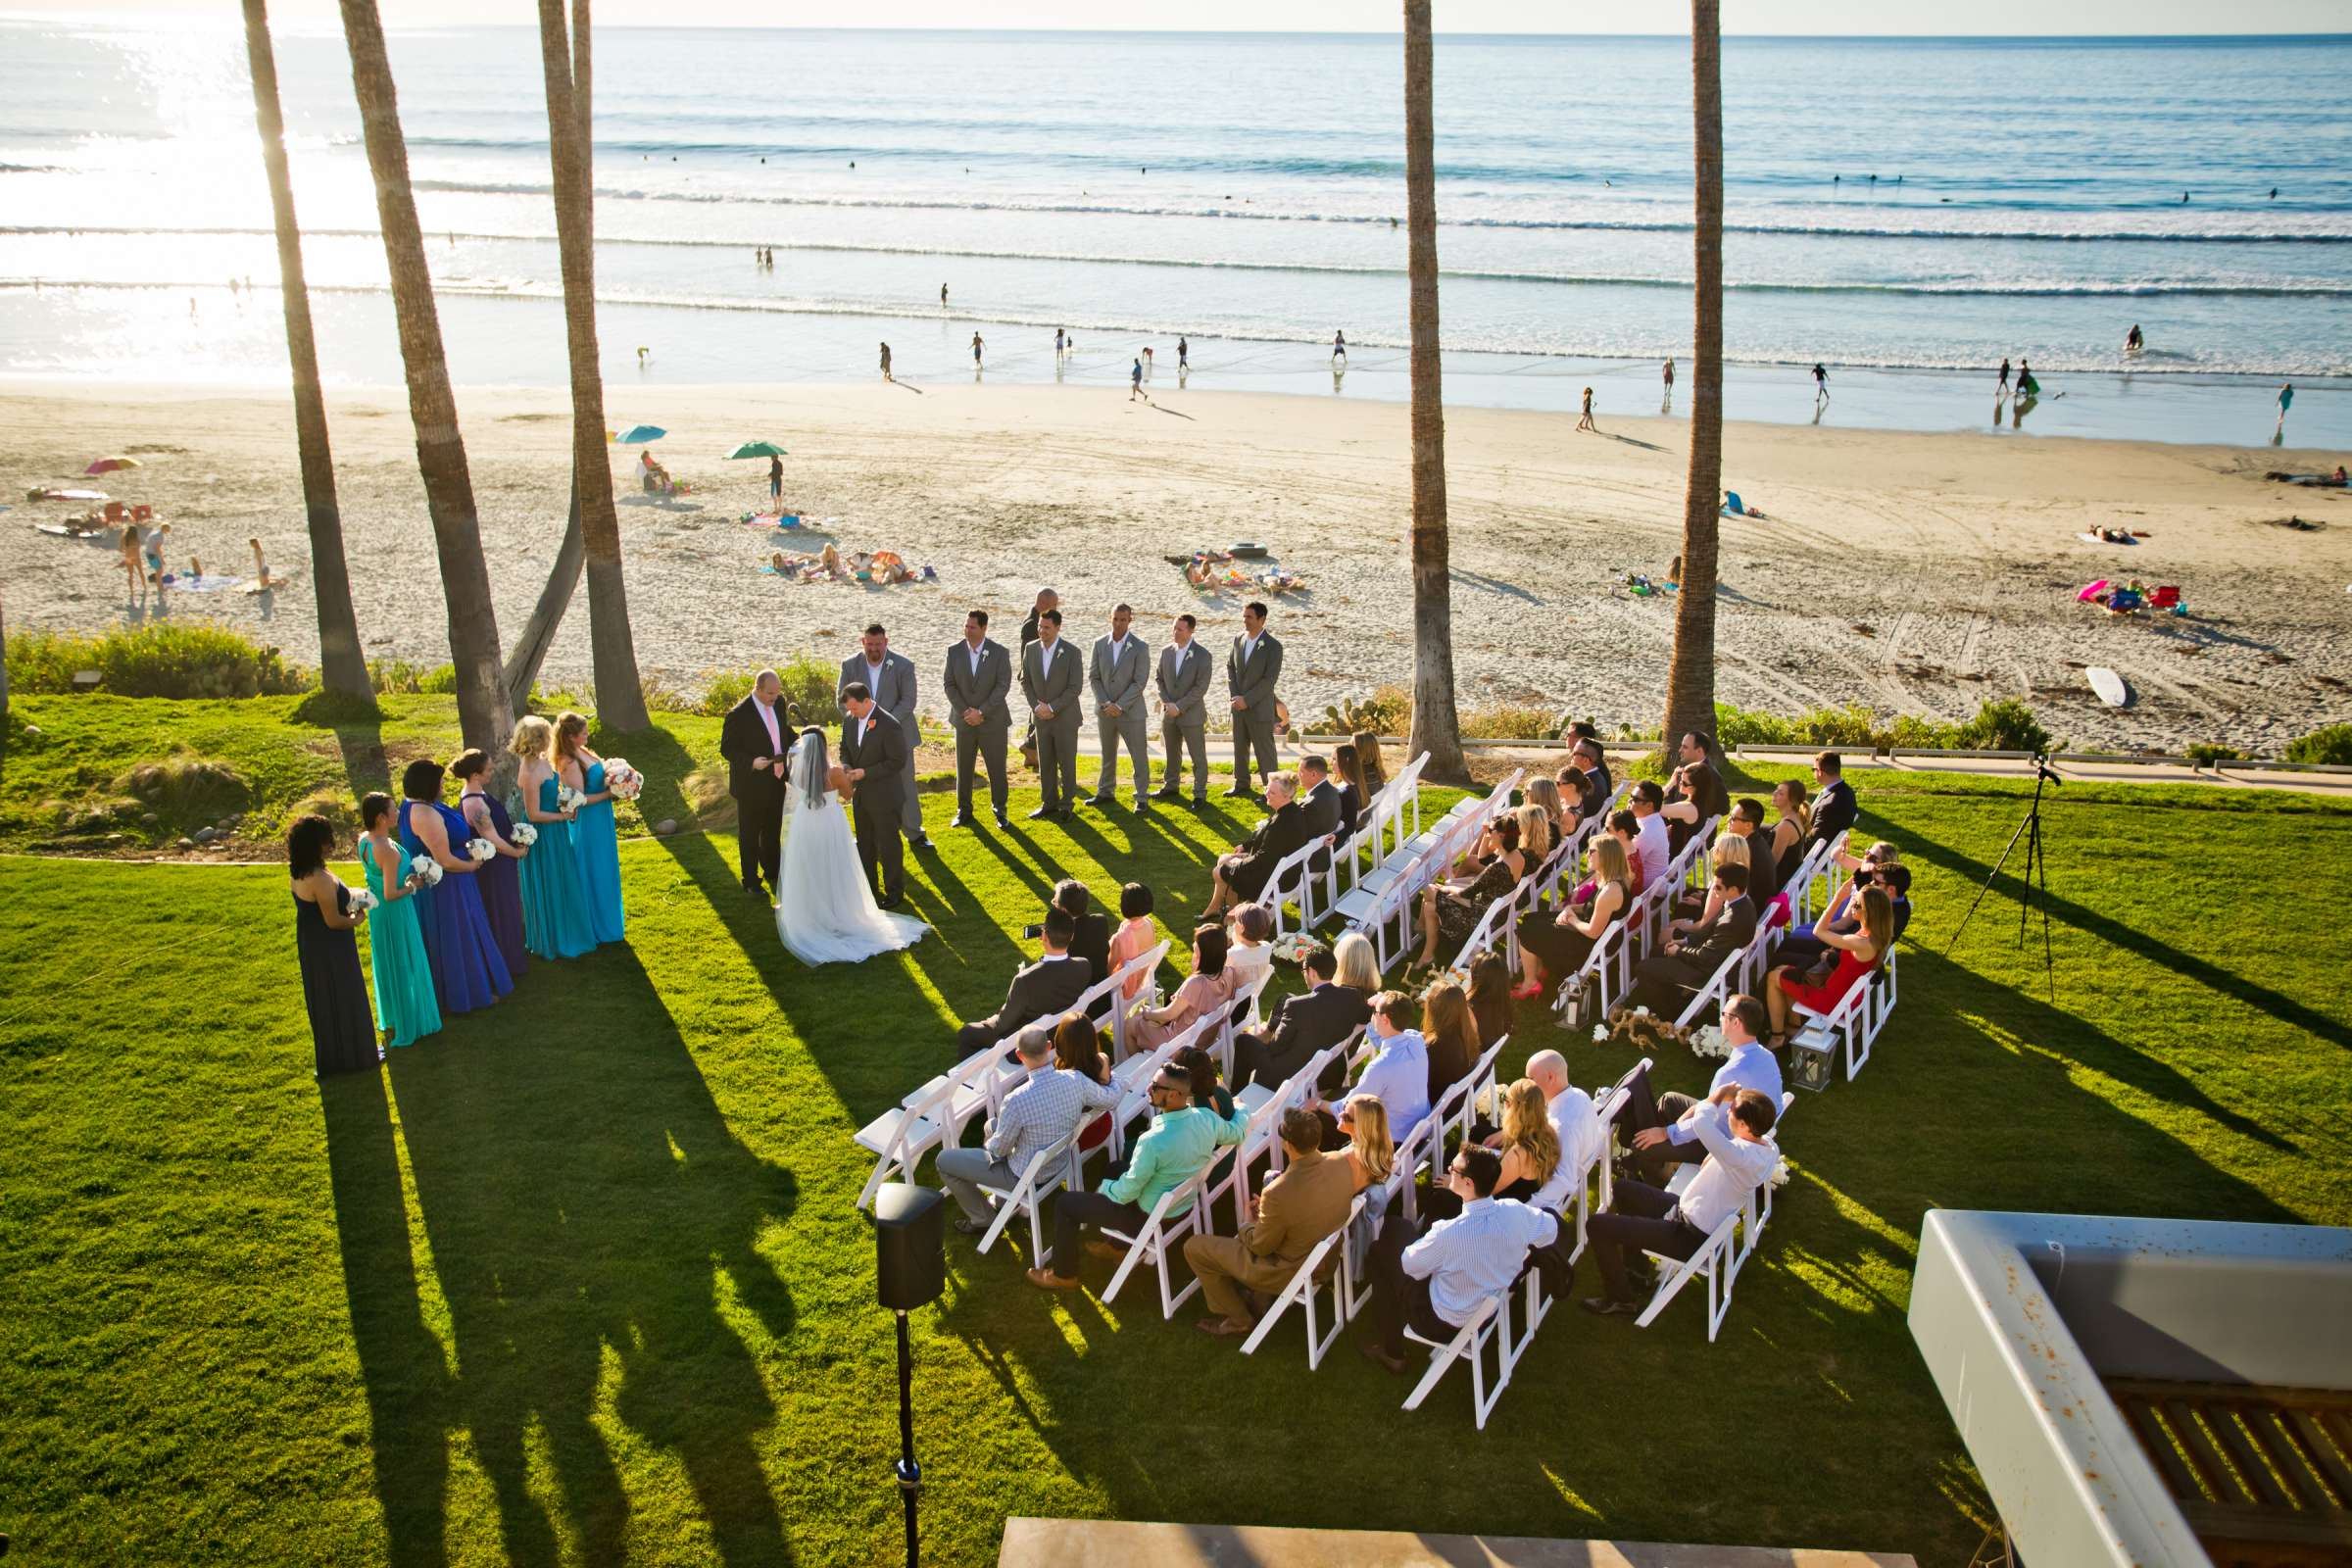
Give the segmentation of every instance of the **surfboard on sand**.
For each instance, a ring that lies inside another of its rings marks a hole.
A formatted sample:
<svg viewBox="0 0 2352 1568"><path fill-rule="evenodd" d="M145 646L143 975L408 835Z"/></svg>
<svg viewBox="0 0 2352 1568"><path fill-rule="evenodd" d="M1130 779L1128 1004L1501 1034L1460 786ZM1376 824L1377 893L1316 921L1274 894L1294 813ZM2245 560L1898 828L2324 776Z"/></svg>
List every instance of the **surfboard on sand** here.
<svg viewBox="0 0 2352 1568"><path fill-rule="evenodd" d="M2085 670L2086 678L2099 699L2107 706L2120 709L2129 705L2131 698L2129 687L2123 677L2114 669L2103 666L2091 666Z"/></svg>

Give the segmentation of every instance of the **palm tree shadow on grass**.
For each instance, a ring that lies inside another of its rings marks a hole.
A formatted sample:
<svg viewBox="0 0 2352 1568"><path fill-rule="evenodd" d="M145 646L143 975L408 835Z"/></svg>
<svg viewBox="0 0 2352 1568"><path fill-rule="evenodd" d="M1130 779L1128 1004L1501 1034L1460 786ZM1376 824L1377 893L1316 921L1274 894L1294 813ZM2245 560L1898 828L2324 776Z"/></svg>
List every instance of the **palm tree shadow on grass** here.
<svg viewBox="0 0 2352 1568"><path fill-rule="evenodd" d="M626 948L610 948L570 967L569 985L517 992L488 1017L457 1018L427 1046L394 1054L390 1073L436 1281L448 1307L457 1367L449 1374L440 1343L424 1328L386 1105L372 1080L331 1085L325 1098L330 1162L354 1330L373 1419L378 1487L396 1564L443 1563L449 1446L462 1430L495 1495L506 1556L523 1565L622 1558L630 1504L597 1420L610 1383L613 1417L682 1465L720 1559L730 1564L788 1562L791 1550L753 1438L775 1414L754 1355L719 1312L724 1296L781 1339L794 1324L794 1304L762 1248L797 1204L794 1175L758 1157L734 1138L653 985Z"/></svg>

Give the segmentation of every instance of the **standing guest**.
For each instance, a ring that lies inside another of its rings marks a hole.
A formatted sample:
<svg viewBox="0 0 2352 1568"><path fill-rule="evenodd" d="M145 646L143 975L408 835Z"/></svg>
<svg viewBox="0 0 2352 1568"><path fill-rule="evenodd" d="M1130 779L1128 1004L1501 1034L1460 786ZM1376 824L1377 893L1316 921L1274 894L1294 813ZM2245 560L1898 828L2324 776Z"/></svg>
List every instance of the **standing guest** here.
<svg viewBox="0 0 2352 1568"><path fill-rule="evenodd" d="M1722 816L1729 808L1728 789L1709 761L1709 737L1695 731L1685 733L1680 742L1679 764L1673 777L1673 786L1660 812L1666 823L1671 853L1679 854L1694 832L1708 820Z"/></svg>
<svg viewBox="0 0 2352 1568"><path fill-rule="evenodd" d="M570 958L592 952L597 942L588 906L576 838L576 808L564 806L560 798L561 784L553 762L554 731L547 719L531 714L519 720L509 749L519 760L517 786L525 815L540 837L519 867L525 918L525 939L531 951L544 958Z"/></svg>
<svg viewBox="0 0 2352 1568"><path fill-rule="evenodd" d="M1193 773L1192 805L1197 808L1206 806L1207 766L1205 757L1206 698L1212 674L1210 654L1196 643L1197 618L1189 612L1177 615L1172 626L1170 643L1157 660L1155 681L1161 705L1161 734L1164 759L1162 782L1154 797L1175 802L1180 797L1185 756L1189 754Z"/></svg>
<svg viewBox="0 0 2352 1568"><path fill-rule="evenodd" d="M1193 1080L1185 1069L1172 1062L1161 1065L1146 1091L1153 1114L1147 1130L1135 1143L1124 1170L1097 1190L1062 1194L1056 1200L1054 1244L1049 1263L1027 1272L1032 1283L1047 1289L1069 1290L1078 1288L1079 1253L1087 1225L1116 1224L1131 1234L1142 1227L1162 1198L1174 1193L1209 1164L1218 1149L1238 1144L1246 1131L1247 1117L1222 1118L1192 1102ZM1122 1250L1099 1240L1085 1243L1085 1250L1103 1256L1123 1256ZM1190 1212L1195 1199L1172 1200L1166 1219L1175 1220Z"/></svg>
<svg viewBox="0 0 2352 1568"><path fill-rule="evenodd" d="M1048 609L1039 615L1037 641L1024 648L1019 681L1034 722L1032 728L1043 801L1031 819L1066 819L1073 814L1077 789L1077 749L1083 677L1078 657L1061 644L1062 614L1057 609Z"/></svg>
<svg viewBox="0 0 2352 1568"><path fill-rule="evenodd" d="M1373 794L1366 786L1364 770L1357 748L1351 742L1340 745L1334 754L1341 801L1339 826L1333 836L1334 849L1346 848L1352 840Z"/></svg>
<svg viewBox="0 0 2352 1568"><path fill-rule="evenodd" d="M439 803L445 777L441 763L420 758L404 769L398 826L403 851L413 858L424 856L440 866L444 875L418 899L417 911L440 1010L444 1016L489 1006L512 990L512 981L490 928L476 883L478 864L463 852L468 831L463 815Z"/></svg>
<svg viewBox="0 0 2352 1568"><path fill-rule="evenodd" d="M1704 1101L1680 1093L1655 1094L1645 1066L1629 1076L1628 1098L1615 1120L1635 1157L1639 1178L1653 1185L1663 1185L1668 1163L1701 1163L1707 1151L1682 1119ZM1708 1098L1732 1089L1752 1089L1777 1106L1784 1089L1779 1059L1760 1041L1768 1025L1767 1007L1756 998L1740 995L1730 998L1723 1009L1722 1031L1729 1053L1709 1083Z"/></svg>
<svg viewBox="0 0 2352 1568"><path fill-rule="evenodd" d="M1482 1047L1507 1037L1512 1030L1514 1007L1510 968L1501 952L1490 948L1474 958L1469 968L1466 996Z"/></svg>
<svg viewBox="0 0 2352 1568"><path fill-rule="evenodd" d="M1336 985L1337 959L1330 949L1317 945L1303 955L1300 967L1308 990L1278 1002L1262 1034L1245 1033L1235 1037L1233 1082L1237 1091L1254 1081L1272 1090L1285 1083L1317 1053L1347 1040L1369 1019L1368 998L1362 993Z"/></svg>
<svg viewBox="0 0 2352 1568"><path fill-rule="evenodd" d="M1238 974L1237 985L1247 985L1256 974L1271 970L1273 957L1271 946L1273 919L1271 910L1263 904L1251 902L1236 906L1228 912L1226 926L1230 947L1228 963Z"/></svg>
<svg viewBox="0 0 2352 1568"><path fill-rule="evenodd" d="M1267 777L1264 803L1270 813L1242 845L1216 862L1210 905L1199 916L1202 921L1213 920L1234 903L1258 901L1277 865L1306 843L1303 813L1296 800L1296 776L1285 771Z"/></svg>
<svg viewBox="0 0 2352 1568"><path fill-rule="evenodd" d="M1823 751L1813 760L1818 792L1811 810L1811 823L1805 841L1807 848L1815 844L1827 845L1853 826L1857 815L1857 805L1852 789L1842 778L1842 760L1837 752Z"/></svg>
<svg viewBox="0 0 2352 1568"><path fill-rule="evenodd" d="M520 888L520 862L528 851L513 841L513 822L504 805L481 788L490 774L490 757L479 749L467 749L452 760L451 771L461 782L460 810L474 838L490 843L497 854L476 874L486 915L511 977L518 980L527 968L526 926Z"/></svg>
<svg viewBox="0 0 2352 1568"><path fill-rule="evenodd" d="M1374 1293L1381 1337L1359 1343L1365 1356L1396 1374L1404 1373L1406 1328L1443 1344L1471 1321L1487 1298L1510 1287L1523 1271L1531 1249L1549 1247L1558 1235L1559 1222L1548 1212L1495 1197L1503 1159L1494 1150L1465 1144L1448 1166L1447 1189L1462 1204L1458 1216L1433 1224L1425 1233L1399 1215L1389 1219L1372 1250Z"/></svg>
<svg viewBox="0 0 2352 1568"><path fill-rule="evenodd" d="M844 660L837 685L837 705L843 702L852 683L862 684L879 708L893 719L911 747L917 736L917 678L914 664L905 655L890 651L886 629L878 622L867 625L861 638L861 651ZM919 798L909 774L902 791L901 821L906 842L918 852L931 847L923 826Z"/></svg>
<svg viewBox="0 0 2352 1568"><path fill-rule="evenodd" d="M1754 937L1757 924L1757 905L1746 896L1747 867L1725 860L1717 863L1712 876L1713 908L1699 922L1672 935L1638 964L1634 986L1619 1005L1624 1010L1645 1008L1666 1018L1678 1018L1729 958L1746 948Z"/></svg>
<svg viewBox="0 0 2352 1568"><path fill-rule="evenodd" d="M1354 1193L1351 1168L1346 1158L1327 1158L1320 1150L1321 1122L1311 1111L1296 1104L1283 1112L1278 1129L1286 1163L1250 1200L1250 1219L1234 1238L1199 1232L1186 1240L1183 1253L1200 1283L1208 1313L1198 1321L1201 1331L1217 1337L1247 1337L1257 1324L1249 1297L1275 1298L1289 1286L1305 1257L1347 1222Z"/></svg>
<svg viewBox="0 0 2352 1568"><path fill-rule="evenodd" d="M1524 982L1513 995L1522 1000L1542 995L1581 969L1610 926L1626 914L1634 899L1625 844L1613 834L1597 837L1587 852L1592 890L1590 904L1571 902L1555 913L1540 909L1522 916L1519 932Z"/></svg>
<svg viewBox="0 0 2352 1568"><path fill-rule="evenodd" d="M1784 885L1792 877L1804 854L1811 831L1811 812L1806 785L1792 778L1775 786L1770 800L1777 815L1772 833L1777 880Z"/></svg>
<svg viewBox="0 0 2352 1568"><path fill-rule="evenodd" d="M1582 1300L1585 1309L1602 1315L1637 1315L1642 1306L1628 1279L1624 1253L1634 1248L1677 1260L1688 1259L1703 1246L1718 1224L1743 1205L1750 1192L1768 1180L1780 1156L1776 1147L1764 1141L1777 1120L1777 1103L1752 1090L1726 1088L1688 1114L1690 1131L1707 1152L1697 1174L1680 1196L1633 1179L1616 1181L1611 1208L1591 1218L1586 1229L1603 1284L1603 1294Z"/></svg>
<svg viewBox="0 0 2352 1568"><path fill-rule="evenodd" d="M1457 1083L1469 1076L1486 1043L1480 1038L1465 991L1448 976L1431 985L1422 998L1427 1099L1433 1106Z"/></svg>
<svg viewBox="0 0 2352 1568"><path fill-rule="evenodd" d="M940 1184L961 1210L952 1224L960 1235L983 1235L994 1215L982 1184L1004 1190L1015 1188L1037 1154L1075 1132L1088 1109L1104 1110L1116 1104L1122 1092L1114 1086L1054 1068L1053 1036L1045 1028L1033 1026L1020 1030L1013 1045L1024 1080L1005 1093L998 1112L987 1121L982 1147L943 1149L935 1158Z"/></svg>
<svg viewBox="0 0 2352 1568"><path fill-rule="evenodd" d="M1420 1020L1419 1005L1399 992L1384 991L1371 998L1371 1036L1376 1045L1375 1054L1366 1064L1348 1101L1369 1097L1379 1100L1388 1113L1391 1127L1401 1140L1409 1140L1431 1110L1427 1046L1416 1026Z"/></svg>
<svg viewBox="0 0 2352 1568"><path fill-rule="evenodd" d="M379 901L369 923L370 962L376 1012L389 1046L404 1047L440 1030L441 1021L417 918L418 879L391 834L393 801L389 795L372 791L360 803L364 835L360 848L368 889Z"/></svg>
<svg viewBox="0 0 2352 1568"><path fill-rule="evenodd" d="M1157 927L1152 917L1155 902L1150 887L1137 881L1122 886L1120 898L1121 924L1109 939L1106 956L1106 972L1115 972L1152 950L1157 944ZM1151 976L1139 973L1128 976L1120 988L1122 1002L1132 1002L1150 981Z"/></svg>
<svg viewBox="0 0 2352 1568"><path fill-rule="evenodd" d="M1236 798L1253 796L1251 753L1255 752L1255 775L1271 779L1279 766L1277 752L1277 688L1283 667L1283 645L1265 629L1269 611L1263 602L1250 602L1243 612L1243 633L1235 639L1227 666L1234 752L1234 784L1225 793Z"/></svg>
<svg viewBox="0 0 2352 1568"><path fill-rule="evenodd" d="M1111 933L1106 915L1093 909L1091 896L1083 883L1066 877L1054 885L1051 905L1069 914L1073 923L1070 953L1087 963L1090 986L1100 984L1110 971Z"/></svg>
<svg viewBox="0 0 2352 1568"><path fill-rule="evenodd" d="M729 793L738 806L740 877L747 892L771 896L779 871L787 756L790 746L784 735L785 717L777 709L782 699L781 680L773 669L763 669L757 675L752 692L732 707L721 723L720 751L729 767ZM546 820L532 811L534 822ZM526 790L526 805L534 800Z"/></svg>
<svg viewBox="0 0 2352 1568"><path fill-rule="evenodd" d="M313 814L298 818L288 830L287 845L291 895L296 905L297 955L305 1002L313 1035L316 1077L368 1068L382 1058L354 934L367 912L351 908L349 890L326 867L326 858L334 846L334 827L323 817Z"/></svg>
<svg viewBox="0 0 2352 1568"><path fill-rule="evenodd" d="M1892 948L1894 916L1892 900L1886 888L1874 884L1863 888L1861 929L1849 932L1816 928L1816 939L1838 953L1835 963L1825 978L1816 980L1791 967L1775 967L1766 983L1765 998L1771 1016L1771 1044L1776 1050L1785 1046L1796 1004L1818 1014L1830 1013L1857 984L1865 983Z"/></svg>
<svg viewBox="0 0 2352 1568"><path fill-rule="evenodd" d="M1059 608L1057 591L1042 586L1035 595L1032 608L1024 619L1021 630L1021 658L1024 662L1029 646L1038 640L1040 623L1045 612ZM1020 747L1027 766L1036 767L1036 724L1033 714L1028 723Z"/></svg>
<svg viewBox="0 0 2352 1568"><path fill-rule="evenodd" d="M1113 611L1110 634L1097 640L1092 651L1089 679L1095 701L1102 768L1091 804L1101 808L1114 805L1117 791L1118 752L1122 742L1128 753L1134 776L1136 809L1149 809L1150 774L1146 695L1152 660L1141 638L1129 635L1134 613L1130 605L1121 602Z"/></svg>
<svg viewBox="0 0 2352 1568"><path fill-rule="evenodd" d="M1059 1016L1068 1011L1088 987L1086 964L1068 952L1075 929L1068 913L1056 907L1048 910L1041 929L1042 957L1015 973L1004 1002L995 1015L962 1024L955 1041L958 1057L1001 1043L1024 1025L1041 1017Z"/></svg>
<svg viewBox="0 0 2352 1568"><path fill-rule="evenodd" d="M843 777L850 788L855 833L863 875L876 892L879 909L895 910L903 901L905 872L902 832L905 798L911 792L909 737L875 700L862 682L853 681L843 690L841 699L846 711L840 756Z"/></svg>
<svg viewBox="0 0 2352 1568"><path fill-rule="evenodd" d="M943 684L956 742L957 809L950 827L974 826L972 793L979 765L986 765L994 820L999 827L1007 827L1007 742L1010 720L1007 699L1011 682L1011 660L1004 646L987 637L989 612L976 609L967 612L963 637L947 651Z"/></svg>
<svg viewBox="0 0 2352 1568"><path fill-rule="evenodd" d="M1173 992L1164 1005L1137 1004L1129 1014L1125 1040L1127 1055L1151 1052L1231 1002L1238 978L1227 965L1228 944L1224 930L1213 924L1203 924L1194 932L1192 946L1193 973Z"/></svg>
<svg viewBox="0 0 2352 1568"><path fill-rule="evenodd" d="M560 779L582 795L572 830L581 868L581 882L592 928L600 945L621 942L625 937L625 915L618 863L615 814L603 760L584 744L588 721L580 714L568 711L560 714L555 727L555 763Z"/></svg>

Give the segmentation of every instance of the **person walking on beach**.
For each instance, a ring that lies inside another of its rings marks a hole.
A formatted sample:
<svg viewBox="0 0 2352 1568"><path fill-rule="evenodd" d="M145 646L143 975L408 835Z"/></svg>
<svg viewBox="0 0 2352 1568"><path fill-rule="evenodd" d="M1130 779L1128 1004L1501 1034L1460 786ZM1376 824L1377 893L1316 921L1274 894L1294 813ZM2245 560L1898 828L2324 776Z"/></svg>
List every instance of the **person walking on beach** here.
<svg viewBox="0 0 2352 1568"><path fill-rule="evenodd" d="M972 340L972 357L976 372L980 369L982 363L983 341L981 334L975 330Z"/></svg>
<svg viewBox="0 0 2352 1568"><path fill-rule="evenodd" d="M1143 360L1139 357L1134 361L1131 370L1131 402L1142 396L1141 387L1143 376Z"/></svg>
<svg viewBox="0 0 2352 1568"><path fill-rule="evenodd" d="M1675 363L1672 357L1668 357L1664 363L1662 375L1663 381L1663 391L1661 407L1661 414L1670 413L1675 380Z"/></svg>
<svg viewBox="0 0 2352 1568"><path fill-rule="evenodd" d="M1054 350L1057 361L1062 357L1065 351L1066 338L1064 328L1056 327Z"/></svg>
<svg viewBox="0 0 2352 1568"><path fill-rule="evenodd" d="M2294 397L2294 389L2291 382L2282 382L2277 399L2278 412L2274 438L2275 444L2282 438L2284 421Z"/></svg>
<svg viewBox="0 0 2352 1568"><path fill-rule="evenodd" d="M1811 373L1817 384L1817 402L1828 403L1830 396L1827 371L1823 364L1817 362L1812 368Z"/></svg>
<svg viewBox="0 0 2352 1568"><path fill-rule="evenodd" d="M779 457L771 455L769 475L771 502L780 503L783 470Z"/></svg>
<svg viewBox="0 0 2352 1568"><path fill-rule="evenodd" d="M1587 386L1583 392L1582 414L1576 429L1580 431L1591 431L1597 433L1593 418L1592 401L1593 395L1592 388Z"/></svg>
<svg viewBox="0 0 2352 1568"><path fill-rule="evenodd" d="M1335 330L1335 335L1332 351L1332 358L1344 364L1347 358L1347 347L1343 330Z"/></svg>
<svg viewBox="0 0 2352 1568"><path fill-rule="evenodd" d="M880 355L879 359L882 377L886 383L894 381L892 367L892 354L890 346L885 341L880 343Z"/></svg>
<svg viewBox="0 0 2352 1568"><path fill-rule="evenodd" d="M2030 369L2030 362L2021 357L2019 362L2016 382L2016 393L2020 401L2030 400L2037 396L2038 386Z"/></svg>
<svg viewBox="0 0 2352 1568"><path fill-rule="evenodd" d="M1189 343L1186 337L1180 335L1177 351L1180 376L1189 370Z"/></svg>
<svg viewBox="0 0 2352 1568"><path fill-rule="evenodd" d="M2012 371L2010 360L2005 356L1999 368L1996 397L1996 403L2005 400L2009 390Z"/></svg>

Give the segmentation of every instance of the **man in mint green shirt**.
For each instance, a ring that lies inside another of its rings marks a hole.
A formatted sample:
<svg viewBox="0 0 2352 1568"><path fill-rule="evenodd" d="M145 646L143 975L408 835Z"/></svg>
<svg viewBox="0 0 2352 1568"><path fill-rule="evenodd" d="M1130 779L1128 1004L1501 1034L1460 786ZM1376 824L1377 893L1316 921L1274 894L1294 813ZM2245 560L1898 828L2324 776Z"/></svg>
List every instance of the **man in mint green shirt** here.
<svg viewBox="0 0 2352 1568"><path fill-rule="evenodd" d="M1149 1128L1134 1144L1125 1170L1096 1191L1062 1193L1055 1201L1054 1242L1047 1265L1026 1271L1031 1282L1045 1289L1077 1289L1080 1249L1112 1258L1123 1256L1123 1250L1103 1241L1085 1241L1085 1226L1113 1225L1131 1235L1142 1227L1161 1198L1181 1187L1210 1164L1220 1148L1240 1143L1248 1120L1238 1107L1230 1120L1193 1102L1191 1078L1184 1070L1170 1062L1159 1069L1147 1088L1153 1114ZM1170 1220L1190 1210L1193 1200L1187 1197L1170 1205Z"/></svg>

